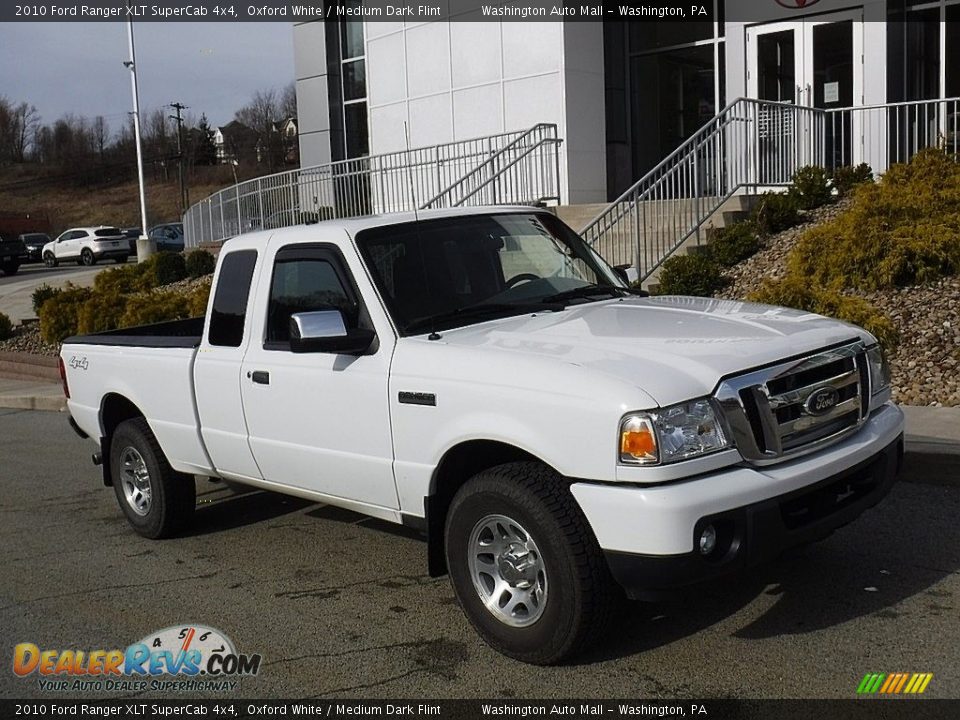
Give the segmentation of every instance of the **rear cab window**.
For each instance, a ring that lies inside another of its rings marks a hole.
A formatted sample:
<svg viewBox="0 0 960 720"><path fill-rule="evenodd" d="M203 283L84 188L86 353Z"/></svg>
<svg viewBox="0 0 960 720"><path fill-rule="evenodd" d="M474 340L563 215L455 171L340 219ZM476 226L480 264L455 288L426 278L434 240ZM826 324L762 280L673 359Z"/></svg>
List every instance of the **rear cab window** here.
<svg viewBox="0 0 960 720"><path fill-rule="evenodd" d="M258 255L256 250L239 250L228 253L223 259L217 280L208 333L209 345L225 347L238 347L242 344L251 285Z"/></svg>

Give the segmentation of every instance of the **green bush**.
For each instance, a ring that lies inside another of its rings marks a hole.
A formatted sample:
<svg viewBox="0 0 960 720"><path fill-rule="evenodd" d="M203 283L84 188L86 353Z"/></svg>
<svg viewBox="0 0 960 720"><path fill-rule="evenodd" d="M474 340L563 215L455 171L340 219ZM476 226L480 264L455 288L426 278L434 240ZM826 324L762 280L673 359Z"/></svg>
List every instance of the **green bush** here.
<svg viewBox="0 0 960 720"><path fill-rule="evenodd" d="M810 210L820 207L830 202L832 198L832 193L828 176L825 170L821 166L810 165L798 169L792 179L792 191L795 195L801 209Z"/></svg>
<svg viewBox="0 0 960 720"><path fill-rule="evenodd" d="M669 258L663 262L658 281L659 287L658 294L671 295L709 296L724 286L725 282L718 264L709 255L699 254L697 255L677 255Z"/></svg>
<svg viewBox="0 0 960 720"><path fill-rule="evenodd" d="M8 339L13 335L13 324L9 317L0 311L0 341Z"/></svg>
<svg viewBox="0 0 960 720"><path fill-rule="evenodd" d="M78 313L78 333L83 334L101 332L118 328L126 308L127 296L113 289L106 291L93 293L81 306Z"/></svg>
<svg viewBox="0 0 960 720"><path fill-rule="evenodd" d="M152 277L152 286L156 287L170 284L185 279L187 275L185 260L183 254L164 251L153 255L143 263L144 268L143 272Z"/></svg>
<svg viewBox="0 0 960 720"><path fill-rule="evenodd" d="M789 277L779 280L765 280L759 290L749 295L748 299L752 301L798 309L840 319L862 327L874 335L880 343L889 348L894 346L898 339L898 334L891 320L864 299L844 294L834 289L827 289L810 283L801 278Z"/></svg>
<svg viewBox="0 0 960 720"><path fill-rule="evenodd" d="M97 274L94 279L94 291L99 292L128 294L150 289L154 286L154 274L148 271L150 267L148 263L123 266L104 270Z"/></svg>
<svg viewBox="0 0 960 720"><path fill-rule="evenodd" d="M59 344L67 337L78 334L79 315L82 305L94 294L91 289L72 286L68 284L63 290L45 301L39 311L40 327L41 335L46 342L52 344Z"/></svg>
<svg viewBox="0 0 960 720"><path fill-rule="evenodd" d="M709 256L723 267L731 267L755 254L760 247L755 226L749 222L739 222L729 226L711 231L708 248Z"/></svg>
<svg viewBox="0 0 960 720"><path fill-rule="evenodd" d="M960 272L960 165L941 150L929 149L920 152L909 164L892 166L878 183L862 185L853 195L849 208L832 221L808 230L801 238L789 257L788 270L795 277L808 279L823 287L853 288L870 290L921 284Z"/></svg>
<svg viewBox="0 0 960 720"><path fill-rule="evenodd" d="M184 319L190 316L188 301L185 295L172 292L155 290L151 292L133 296L127 299L125 310L120 319L119 327L130 327L172 320Z"/></svg>
<svg viewBox="0 0 960 720"><path fill-rule="evenodd" d="M855 187L859 185L873 182L873 170L867 163L862 163L856 166L842 166L834 169L831 179L832 181L832 186L837 192L838 197L846 197Z"/></svg>
<svg viewBox="0 0 960 720"><path fill-rule="evenodd" d="M189 317L198 317L206 314L211 287L211 284L200 284L191 290L187 297Z"/></svg>
<svg viewBox="0 0 960 720"><path fill-rule="evenodd" d="M187 254L185 261L185 269L188 276L195 279L211 274L215 271L216 262L214 256L209 251L201 249L196 249Z"/></svg>
<svg viewBox="0 0 960 720"><path fill-rule="evenodd" d="M801 219L799 201L795 192L782 193L768 192L762 195L753 210L751 218L758 232L763 235L771 235L790 228L798 224Z"/></svg>
<svg viewBox="0 0 960 720"><path fill-rule="evenodd" d="M38 314L45 301L55 296L61 292L60 288L53 287L45 283L35 288L32 294L32 304L34 312Z"/></svg>

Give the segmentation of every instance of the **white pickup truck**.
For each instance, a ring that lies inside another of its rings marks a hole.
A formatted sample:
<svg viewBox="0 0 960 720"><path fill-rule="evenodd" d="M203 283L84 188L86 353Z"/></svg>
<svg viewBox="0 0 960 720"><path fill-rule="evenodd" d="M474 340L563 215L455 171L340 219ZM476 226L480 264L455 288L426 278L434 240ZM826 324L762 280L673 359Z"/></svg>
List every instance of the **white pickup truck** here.
<svg viewBox="0 0 960 720"><path fill-rule="evenodd" d="M448 573L463 610L484 640L507 655L532 663L557 663L599 638L619 595L649 598L757 564L794 545L820 539L884 498L894 481L903 450L903 414L890 401L888 368L874 337L857 327L816 315L767 306L691 297L648 297L633 289L572 231L549 212L528 208L486 208L341 220L240 236L223 245L206 317L67 339L60 362L73 428L100 444L94 456L134 530L151 539L174 535L195 512L194 475L224 479L343 507L424 531L430 574Z"/></svg>

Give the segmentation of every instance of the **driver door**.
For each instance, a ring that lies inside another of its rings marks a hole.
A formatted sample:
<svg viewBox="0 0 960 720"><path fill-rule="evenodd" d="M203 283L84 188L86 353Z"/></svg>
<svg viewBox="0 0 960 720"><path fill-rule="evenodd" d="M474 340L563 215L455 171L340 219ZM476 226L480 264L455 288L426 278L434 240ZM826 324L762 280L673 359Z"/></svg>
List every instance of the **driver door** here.
<svg viewBox="0 0 960 720"><path fill-rule="evenodd" d="M388 381L392 342L381 331L368 352L359 356L318 352L295 353L290 350L289 324L292 313L326 309L341 309L346 326L374 328L344 258L335 245L316 244L281 247L273 258L266 315L259 317L241 371L241 392L251 448L264 480L348 500L382 508L398 509L399 505L393 473L393 454L388 396Z"/></svg>

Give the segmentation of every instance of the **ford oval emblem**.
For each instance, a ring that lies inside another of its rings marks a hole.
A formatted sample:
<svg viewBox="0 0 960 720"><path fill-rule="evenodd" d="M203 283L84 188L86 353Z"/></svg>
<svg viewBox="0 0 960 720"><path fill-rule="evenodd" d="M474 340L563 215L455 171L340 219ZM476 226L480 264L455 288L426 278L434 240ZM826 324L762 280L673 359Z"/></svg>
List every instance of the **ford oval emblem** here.
<svg viewBox="0 0 960 720"><path fill-rule="evenodd" d="M840 400L838 391L832 387L823 387L816 390L810 394L804 404L804 408L808 414L816 416L823 415L828 412L838 404Z"/></svg>
<svg viewBox="0 0 960 720"><path fill-rule="evenodd" d="M815 4L819 0L776 0L777 3L784 7L791 9L803 9Z"/></svg>

